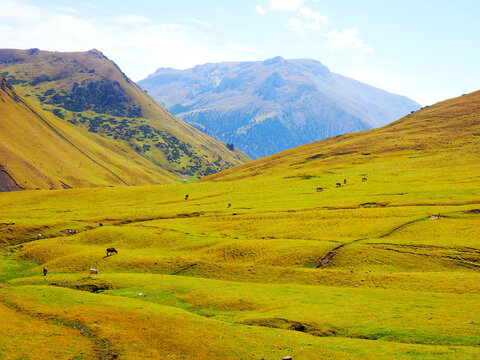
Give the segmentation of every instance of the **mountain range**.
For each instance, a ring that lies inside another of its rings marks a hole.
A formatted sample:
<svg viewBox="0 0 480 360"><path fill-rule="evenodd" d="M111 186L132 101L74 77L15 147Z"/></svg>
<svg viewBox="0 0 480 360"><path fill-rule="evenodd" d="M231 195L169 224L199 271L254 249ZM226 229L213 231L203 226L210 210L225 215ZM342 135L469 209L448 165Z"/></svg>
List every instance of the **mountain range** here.
<svg viewBox="0 0 480 360"><path fill-rule="evenodd" d="M85 52L52 52L35 49L24 50L0 49L0 76L5 78L28 103L54 115L57 119L115 142L122 147L126 146L157 167L171 172L176 182L186 178L196 179L245 162L250 158L236 149L230 149L224 144L201 132L170 114L124 74L115 63L95 49Z"/></svg>
<svg viewBox="0 0 480 360"><path fill-rule="evenodd" d="M387 124L421 107L418 103L403 96L395 95L332 72L318 61L307 59L287 60L280 56L263 61L210 63L185 70L161 68L138 84L173 114L206 133L241 150L254 159L314 141L341 134L369 129Z"/></svg>

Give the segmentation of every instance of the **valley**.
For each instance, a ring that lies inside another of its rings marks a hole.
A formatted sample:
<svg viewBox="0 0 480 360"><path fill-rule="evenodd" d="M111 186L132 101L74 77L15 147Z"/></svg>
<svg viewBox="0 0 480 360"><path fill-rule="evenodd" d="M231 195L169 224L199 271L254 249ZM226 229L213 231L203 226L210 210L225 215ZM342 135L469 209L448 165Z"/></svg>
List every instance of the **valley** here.
<svg viewBox="0 0 480 360"><path fill-rule="evenodd" d="M8 192L0 194L0 310L10 321L0 323L0 335L16 331L17 337L3 336L0 357L13 353L29 359L33 342L43 344L41 358L76 359L160 358L181 359L281 359L287 355L295 359L477 359L480 355L480 320L477 309L480 302L480 227L480 166L478 159L480 124L480 91L428 106L382 128L334 137L252 161L186 184ZM106 248L118 249L118 254L106 255ZM89 275L89 268L98 269L98 275ZM42 276L43 266L48 267L48 275Z"/></svg>

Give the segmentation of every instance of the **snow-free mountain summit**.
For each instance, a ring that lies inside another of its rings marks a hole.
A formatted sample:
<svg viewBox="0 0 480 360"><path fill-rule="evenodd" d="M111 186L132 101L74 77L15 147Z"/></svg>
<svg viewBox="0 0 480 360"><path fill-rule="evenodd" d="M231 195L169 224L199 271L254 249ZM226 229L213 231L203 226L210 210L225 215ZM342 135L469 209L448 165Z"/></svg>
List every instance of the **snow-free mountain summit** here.
<svg viewBox="0 0 480 360"><path fill-rule="evenodd" d="M174 114L194 126L224 142L232 144L255 159L310 142L344 133L369 129L387 124L419 108L419 104L408 98L390 93L332 72L319 61L308 59L287 60L280 56L263 61L210 63L185 70L162 68L138 83L145 89L161 104Z"/></svg>
<svg viewBox="0 0 480 360"><path fill-rule="evenodd" d="M95 49L85 52L57 52L45 51L34 48L29 50L0 49L0 76L5 78L15 89L16 93L24 98L32 105L54 114L58 119L128 147L159 168L171 172L179 181L184 177L195 179L242 163L249 160L247 156L236 149L231 150L224 144L208 136L170 114L127 77L114 62Z"/></svg>

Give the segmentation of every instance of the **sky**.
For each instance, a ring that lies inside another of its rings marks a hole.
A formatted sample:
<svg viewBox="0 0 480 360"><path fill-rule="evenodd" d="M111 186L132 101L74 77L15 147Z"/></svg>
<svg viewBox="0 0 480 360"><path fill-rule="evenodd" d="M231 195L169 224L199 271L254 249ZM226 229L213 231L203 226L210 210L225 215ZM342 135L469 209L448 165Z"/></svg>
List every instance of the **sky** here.
<svg viewBox="0 0 480 360"><path fill-rule="evenodd" d="M423 105L427 105L480 89L480 73L479 69L480 1L474 0L203 0L138 0L134 1L114 0L89 1L73 0L0 0L0 48L38 49L56 51L85 51L95 48L119 65L124 72L135 81L143 79L160 67L183 69L208 62L265 60L279 55L287 59L308 58L319 60L332 71L350 77L391 92L409 97Z"/></svg>

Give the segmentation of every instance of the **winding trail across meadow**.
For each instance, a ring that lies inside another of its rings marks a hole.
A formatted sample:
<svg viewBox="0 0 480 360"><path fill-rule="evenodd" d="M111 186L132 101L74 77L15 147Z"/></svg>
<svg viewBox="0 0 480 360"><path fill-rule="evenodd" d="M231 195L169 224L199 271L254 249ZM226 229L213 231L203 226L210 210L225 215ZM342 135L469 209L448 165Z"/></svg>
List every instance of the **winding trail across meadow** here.
<svg viewBox="0 0 480 360"><path fill-rule="evenodd" d="M80 336L84 336L89 340L93 342L94 350L99 360L112 360L120 358L120 352L106 339L101 337L86 325L77 320L72 320L55 317L50 314L46 314L39 312L31 311L5 299L0 296L0 304L1 304L22 315L27 317L39 320L45 323L61 326L76 330ZM8 286L6 283L0 283L0 288Z"/></svg>
<svg viewBox="0 0 480 360"><path fill-rule="evenodd" d="M324 267L328 265L333 259L339 250L348 245L369 239L367 238L361 238L348 242L344 243L336 247L330 251L323 257L317 262L316 269ZM395 232L409 225L422 221L426 220L428 218L422 217L422 218L414 220L409 221L405 223L395 227L384 234L377 238L384 238L389 236Z"/></svg>

